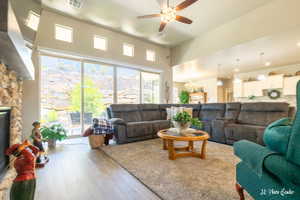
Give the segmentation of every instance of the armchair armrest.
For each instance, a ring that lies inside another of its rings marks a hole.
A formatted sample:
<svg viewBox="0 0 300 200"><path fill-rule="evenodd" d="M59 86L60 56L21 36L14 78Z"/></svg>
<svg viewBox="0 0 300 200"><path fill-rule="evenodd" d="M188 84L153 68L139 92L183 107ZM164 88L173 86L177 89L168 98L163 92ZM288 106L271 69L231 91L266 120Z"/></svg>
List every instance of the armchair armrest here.
<svg viewBox="0 0 300 200"><path fill-rule="evenodd" d="M112 124L113 125L126 125L127 124L123 119L119 118L111 118L113 119L109 119L109 120Z"/></svg>
<svg viewBox="0 0 300 200"><path fill-rule="evenodd" d="M234 143L234 151L235 155L239 157L242 161L260 177L262 176L263 166L264 161L268 156L273 154L277 154L278 153L272 151L267 148L255 143L245 140L241 140L241 141Z"/></svg>
<svg viewBox="0 0 300 200"><path fill-rule="evenodd" d="M271 173L282 181L282 183L286 184L290 184L291 183L295 185L300 186L300 166L294 164L288 161L287 161L285 157L281 155L271 155L266 158L264 162L264 166L267 171Z"/></svg>

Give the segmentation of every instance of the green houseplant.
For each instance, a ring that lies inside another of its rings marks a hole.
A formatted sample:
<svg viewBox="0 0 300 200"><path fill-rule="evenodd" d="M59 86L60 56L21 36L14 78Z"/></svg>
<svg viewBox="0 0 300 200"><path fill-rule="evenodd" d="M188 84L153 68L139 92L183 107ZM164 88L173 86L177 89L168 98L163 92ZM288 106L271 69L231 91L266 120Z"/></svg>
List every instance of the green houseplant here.
<svg viewBox="0 0 300 200"><path fill-rule="evenodd" d="M56 146L56 141L59 140L59 141L63 140L67 138L67 133L66 129L61 125L63 124L54 124L48 127L46 126L41 128L41 133L44 139L48 141L48 146L51 148L55 148Z"/></svg>
<svg viewBox="0 0 300 200"><path fill-rule="evenodd" d="M173 118L172 118L174 126L174 127L179 129L180 133L181 133L186 130L192 125L194 127L198 129L202 129L203 128L203 124L200 120L196 118L192 118L192 116L187 112L185 111L177 113Z"/></svg>
<svg viewBox="0 0 300 200"><path fill-rule="evenodd" d="M179 97L181 105L182 104L188 104L189 102L189 97L190 99L189 94L189 92L187 91L181 91Z"/></svg>

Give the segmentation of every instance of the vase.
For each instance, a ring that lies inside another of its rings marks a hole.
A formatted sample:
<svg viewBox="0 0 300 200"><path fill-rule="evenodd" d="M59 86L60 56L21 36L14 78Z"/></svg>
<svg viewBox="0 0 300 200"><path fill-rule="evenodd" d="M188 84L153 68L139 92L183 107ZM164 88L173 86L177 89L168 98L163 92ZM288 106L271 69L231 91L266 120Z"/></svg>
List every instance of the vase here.
<svg viewBox="0 0 300 200"><path fill-rule="evenodd" d="M186 131L190 128L191 124L190 122L186 123L182 123L174 121L173 122L174 127L178 130L179 134L183 136L186 136Z"/></svg>
<svg viewBox="0 0 300 200"><path fill-rule="evenodd" d="M56 147L56 139L48 139L48 147L53 149L54 148Z"/></svg>

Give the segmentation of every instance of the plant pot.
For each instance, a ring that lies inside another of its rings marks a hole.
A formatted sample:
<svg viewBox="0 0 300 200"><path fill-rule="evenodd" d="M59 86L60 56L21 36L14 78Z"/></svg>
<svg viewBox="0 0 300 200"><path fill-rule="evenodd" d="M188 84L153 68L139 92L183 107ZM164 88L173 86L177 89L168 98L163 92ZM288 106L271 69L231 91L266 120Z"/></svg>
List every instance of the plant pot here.
<svg viewBox="0 0 300 200"><path fill-rule="evenodd" d="M54 148L56 147L56 139L48 139L48 147L53 149Z"/></svg>
<svg viewBox="0 0 300 200"><path fill-rule="evenodd" d="M174 121L173 120L173 124L176 129L178 129L179 134L183 136L187 135L184 133L190 128L191 124L190 122L186 123L181 123Z"/></svg>

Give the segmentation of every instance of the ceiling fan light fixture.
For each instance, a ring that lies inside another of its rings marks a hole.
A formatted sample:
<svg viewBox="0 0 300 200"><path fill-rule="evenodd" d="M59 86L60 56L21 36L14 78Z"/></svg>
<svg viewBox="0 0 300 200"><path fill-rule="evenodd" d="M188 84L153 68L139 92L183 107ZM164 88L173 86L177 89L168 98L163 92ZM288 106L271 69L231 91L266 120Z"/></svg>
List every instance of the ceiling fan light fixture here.
<svg viewBox="0 0 300 200"><path fill-rule="evenodd" d="M167 23L174 21L176 18L176 12L175 8L169 7L167 8L162 9L161 14L161 21Z"/></svg>

